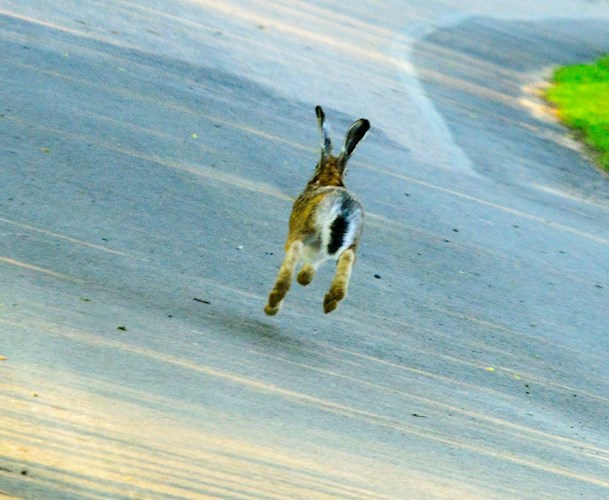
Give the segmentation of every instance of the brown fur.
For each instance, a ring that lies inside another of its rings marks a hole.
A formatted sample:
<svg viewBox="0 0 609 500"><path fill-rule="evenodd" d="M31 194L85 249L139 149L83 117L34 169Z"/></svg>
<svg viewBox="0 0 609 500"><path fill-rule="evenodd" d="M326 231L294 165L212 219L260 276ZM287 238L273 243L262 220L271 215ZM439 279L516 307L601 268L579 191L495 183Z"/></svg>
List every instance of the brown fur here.
<svg viewBox="0 0 609 500"><path fill-rule="evenodd" d="M344 187L343 177L344 165L340 162L338 157L331 156L326 158L322 158L317 166L315 175L309 182L306 189L308 190L312 188L314 189L323 186L331 186Z"/></svg>
<svg viewBox="0 0 609 500"><path fill-rule="evenodd" d="M340 156L331 156L331 146L324 123L325 116L319 106L316 110L318 117L318 121L322 134L322 154L314 175L301 195L294 202L290 216L288 234L285 245L286 255L264 309L267 315L275 315L280 310L283 300L289 289L297 263L306 251L319 252L322 238L318 221L318 214L331 206L323 207L324 203L331 203L338 196L343 196L346 191L343 179L347 160L357 144L365 134L369 127L367 120L361 119L351 125L346 137ZM356 235L352 245L341 253L337 259L336 273L329 290L325 295L323 303L325 314L335 310L339 303L346 295L354 261L358 235ZM322 259L313 263L306 262L298 274L297 281L304 286L311 282ZM358 209L361 215L361 206L356 202Z"/></svg>
<svg viewBox="0 0 609 500"><path fill-rule="evenodd" d="M336 273L332 283L330 289L324 298L324 311L326 314L336 309L339 301L340 301L346 296L351 275L352 267L355 261L355 253L353 248L349 248L340 255L337 265Z"/></svg>
<svg viewBox="0 0 609 500"><path fill-rule="evenodd" d="M302 242L296 240L289 248L283 263L278 274L275 285L269 296L268 302L264 309L267 315L275 315L279 311L282 302L286 294L290 287L294 270L300 256L302 249Z"/></svg>
<svg viewBox="0 0 609 500"><path fill-rule="evenodd" d="M293 242L299 240L304 241L310 235L315 234L316 230L316 211L319 205L326 197L326 193L320 193L314 188L309 185L302 194L298 197L294 203L290 217L288 235L285 247L286 251Z"/></svg>

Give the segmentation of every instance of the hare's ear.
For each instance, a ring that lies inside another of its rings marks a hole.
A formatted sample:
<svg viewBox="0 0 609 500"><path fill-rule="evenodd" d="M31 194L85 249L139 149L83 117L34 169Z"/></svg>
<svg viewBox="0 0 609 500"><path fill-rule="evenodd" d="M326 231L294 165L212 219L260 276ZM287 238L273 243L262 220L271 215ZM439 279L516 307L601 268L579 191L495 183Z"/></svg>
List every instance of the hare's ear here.
<svg viewBox="0 0 609 500"><path fill-rule="evenodd" d="M321 152L322 158L330 156L332 149L332 144L331 144L329 124L326 122L325 115L322 108L318 105L315 109L317 117L319 127L321 135Z"/></svg>
<svg viewBox="0 0 609 500"><path fill-rule="evenodd" d="M359 142L363 139L370 127L369 120L361 118L353 123L349 128L346 134L345 139L340 156L341 160L346 162L351 156Z"/></svg>

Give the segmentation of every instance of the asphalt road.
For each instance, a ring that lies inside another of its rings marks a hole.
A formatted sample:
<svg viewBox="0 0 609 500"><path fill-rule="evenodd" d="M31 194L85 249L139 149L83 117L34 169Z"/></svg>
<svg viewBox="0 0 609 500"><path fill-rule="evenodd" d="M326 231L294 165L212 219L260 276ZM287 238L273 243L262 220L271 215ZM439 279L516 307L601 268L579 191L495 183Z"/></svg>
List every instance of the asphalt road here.
<svg viewBox="0 0 609 500"><path fill-rule="evenodd" d="M609 179L595 168L548 113L534 91L553 65L591 59L609 50L609 4L599 1L364 1L348 8L339 1L78 1L0 1L0 497L35 498L353 497L358 498L607 498L609 494ZM318 149L314 104L322 104L338 139L352 120L366 116L373 128L352 159L348 183L366 208L366 225L348 296L335 313L324 316L321 303L333 269L326 265L307 289L295 285L276 319L261 311L281 261L290 205L313 171Z"/></svg>

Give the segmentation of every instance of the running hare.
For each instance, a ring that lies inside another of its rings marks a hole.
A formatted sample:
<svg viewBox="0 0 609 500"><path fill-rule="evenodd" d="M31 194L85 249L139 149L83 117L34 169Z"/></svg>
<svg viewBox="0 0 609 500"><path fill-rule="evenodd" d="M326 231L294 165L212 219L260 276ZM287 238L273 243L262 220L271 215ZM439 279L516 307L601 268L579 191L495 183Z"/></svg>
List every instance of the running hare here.
<svg viewBox="0 0 609 500"><path fill-rule="evenodd" d="M332 147L324 112L321 107L317 105L316 113L321 135L321 155L313 177L308 183L303 193L294 202L289 222L289 230L285 247L286 255L264 310L269 315L275 315L279 310L291 283L295 267L302 260L303 265L297 276L298 282L304 286L311 282L320 264L329 259L337 260L336 273L329 290L324 297L324 312L328 313L336 309L338 303L346 296L357 245L361 234L363 219L363 210L361 204L345 187L343 181L348 160L358 144L370 128L370 122L365 119L356 120L348 129L340 154L336 156L331 155Z"/></svg>

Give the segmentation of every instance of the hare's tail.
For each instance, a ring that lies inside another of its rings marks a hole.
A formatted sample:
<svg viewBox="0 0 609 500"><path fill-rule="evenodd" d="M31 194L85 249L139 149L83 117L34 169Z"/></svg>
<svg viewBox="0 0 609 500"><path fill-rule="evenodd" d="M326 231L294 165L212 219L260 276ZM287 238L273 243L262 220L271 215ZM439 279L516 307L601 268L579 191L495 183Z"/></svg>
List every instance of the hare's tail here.
<svg viewBox="0 0 609 500"><path fill-rule="evenodd" d="M360 235L363 216L363 210L360 203L347 192L343 191L338 199L337 198L331 208L325 216L322 225L322 244L329 257L335 257L341 254L345 250L357 244Z"/></svg>

